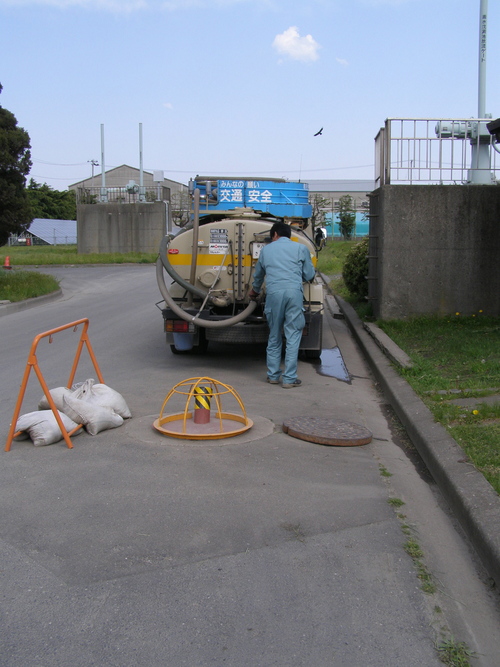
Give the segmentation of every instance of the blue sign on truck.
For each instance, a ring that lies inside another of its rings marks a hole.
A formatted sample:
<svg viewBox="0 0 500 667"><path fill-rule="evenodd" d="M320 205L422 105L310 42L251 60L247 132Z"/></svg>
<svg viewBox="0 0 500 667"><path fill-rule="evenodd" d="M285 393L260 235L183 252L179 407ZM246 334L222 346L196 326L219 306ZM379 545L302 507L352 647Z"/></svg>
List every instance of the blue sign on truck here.
<svg viewBox="0 0 500 667"><path fill-rule="evenodd" d="M312 208L308 200L308 183L292 182L281 179L234 179L228 178L196 176L190 183L190 190L200 189L200 217L218 212L229 211L238 208L247 207L259 212L268 213L279 218L297 218L308 219L312 213Z"/></svg>

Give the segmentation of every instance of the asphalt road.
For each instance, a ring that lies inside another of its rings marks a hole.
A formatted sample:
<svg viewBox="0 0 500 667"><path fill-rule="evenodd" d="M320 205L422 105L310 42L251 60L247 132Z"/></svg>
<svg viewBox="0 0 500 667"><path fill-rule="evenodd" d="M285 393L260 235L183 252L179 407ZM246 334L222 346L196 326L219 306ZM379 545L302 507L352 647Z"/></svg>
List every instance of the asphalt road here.
<svg viewBox="0 0 500 667"><path fill-rule="evenodd" d="M121 427L92 436L85 434L73 438L74 449L68 450L63 442L37 449L29 441L13 443L11 452L0 454L0 585L0 664L4 667L87 667L91 665L166 667L205 665L305 667L418 667L442 664L435 649L443 627L478 653L474 665L495 666L500 652L498 598L486 585L480 568L431 481L408 457L386 406L344 324L328 316L325 320L325 349L339 347L351 377L350 383L320 373L319 365L300 361L301 388L288 391L267 384L263 349L212 345L206 355L173 356L165 344L154 268L148 265L43 268L62 279L63 296L59 300L0 318L2 381L0 385L2 435L5 441L33 337L40 333L87 316L90 320L89 337L106 383L123 394L134 416ZM255 426L247 433L229 440L189 442L164 437L151 428L167 393L178 381L208 375L237 389ZM283 420L296 415L332 416L368 427L375 437L368 446L345 448L319 446L292 438L281 431ZM49 387L66 385L79 333L68 331L41 342L37 360ZM423 549L425 566L433 573L438 591L432 596L422 593L414 562L405 551L402 524ZM42 392L33 373L23 403L23 413L35 409ZM76 381L96 376L84 350ZM406 503L395 512L387 500L394 496Z"/></svg>

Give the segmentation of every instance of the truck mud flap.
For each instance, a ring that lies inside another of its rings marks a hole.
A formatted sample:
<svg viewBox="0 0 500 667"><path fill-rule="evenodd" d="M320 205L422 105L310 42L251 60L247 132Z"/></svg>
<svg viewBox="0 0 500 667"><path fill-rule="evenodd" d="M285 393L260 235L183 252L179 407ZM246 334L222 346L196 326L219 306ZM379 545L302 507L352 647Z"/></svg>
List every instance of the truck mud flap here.
<svg viewBox="0 0 500 667"><path fill-rule="evenodd" d="M310 352L312 354L317 352L319 357L321 352L322 344L323 311L322 309L320 311L314 312L307 311L304 313L306 322L299 349L302 351Z"/></svg>

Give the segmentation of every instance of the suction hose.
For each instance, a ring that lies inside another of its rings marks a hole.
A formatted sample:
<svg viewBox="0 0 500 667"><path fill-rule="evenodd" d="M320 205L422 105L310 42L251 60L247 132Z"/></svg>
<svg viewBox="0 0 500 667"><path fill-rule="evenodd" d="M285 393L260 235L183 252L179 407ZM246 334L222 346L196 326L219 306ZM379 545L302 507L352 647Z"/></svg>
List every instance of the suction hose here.
<svg viewBox="0 0 500 667"><path fill-rule="evenodd" d="M248 305L242 312L235 316L227 319L214 321L201 319L196 315L194 316L179 307L169 293L164 280L163 269L165 265L163 261L164 251L162 254L163 244L163 240L160 249L160 256L157 260L156 265L156 272L157 282L162 296L165 302L174 313L184 320L206 328L222 328L234 325L246 319L255 309L257 305L257 301L251 301ZM181 279L177 280L169 271L167 271L172 278L182 286L203 298L207 295L201 290L199 290L189 283Z"/></svg>
<svg viewBox="0 0 500 667"><path fill-rule="evenodd" d="M194 286L194 285L185 280L178 275L168 260L168 254L167 252L168 246L173 237L170 235L165 235L161 242L159 253L159 258L164 268L174 281L190 293L203 299L207 296L207 292ZM165 285L162 272L161 275L161 282L158 276L158 270L157 273L157 279L160 290L163 295L161 284Z"/></svg>

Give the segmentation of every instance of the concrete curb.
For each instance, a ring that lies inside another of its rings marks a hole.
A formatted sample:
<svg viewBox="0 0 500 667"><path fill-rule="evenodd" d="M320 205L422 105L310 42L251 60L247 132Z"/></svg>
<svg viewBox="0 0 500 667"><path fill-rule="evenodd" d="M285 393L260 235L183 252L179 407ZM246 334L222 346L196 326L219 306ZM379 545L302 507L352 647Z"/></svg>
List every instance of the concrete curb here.
<svg viewBox="0 0 500 667"><path fill-rule="evenodd" d="M352 307L336 295L336 301L354 337L393 408L441 491L481 559L490 577L500 586L500 498L482 475L466 462L466 455L442 425L435 422L431 412L408 384L394 369L370 334L364 329L363 324Z"/></svg>
<svg viewBox="0 0 500 667"><path fill-rule="evenodd" d="M16 312L34 307L60 298L63 294L62 289L59 289L49 294L17 302L0 305L0 317Z"/></svg>
<svg viewBox="0 0 500 667"><path fill-rule="evenodd" d="M364 329L369 333L385 355L390 359L390 361L402 368L411 368L412 364L411 360L405 352L395 344L389 336L375 324L364 322L363 325Z"/></svg>

